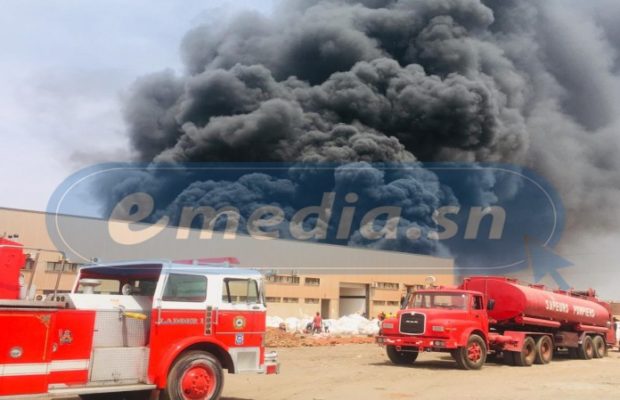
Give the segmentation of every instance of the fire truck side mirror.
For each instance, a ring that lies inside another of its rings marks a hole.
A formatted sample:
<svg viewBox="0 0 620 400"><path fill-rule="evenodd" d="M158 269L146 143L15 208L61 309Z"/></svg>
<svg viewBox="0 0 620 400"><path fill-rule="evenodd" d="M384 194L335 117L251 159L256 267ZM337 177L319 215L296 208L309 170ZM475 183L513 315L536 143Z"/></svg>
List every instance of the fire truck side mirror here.
<svg viewBox="0 0 620 400"><path fill-rule="evenodd" d="M490 311L494 309L495 304L495 300L493 299L489 299L487 303L487 310Z"/></svg>

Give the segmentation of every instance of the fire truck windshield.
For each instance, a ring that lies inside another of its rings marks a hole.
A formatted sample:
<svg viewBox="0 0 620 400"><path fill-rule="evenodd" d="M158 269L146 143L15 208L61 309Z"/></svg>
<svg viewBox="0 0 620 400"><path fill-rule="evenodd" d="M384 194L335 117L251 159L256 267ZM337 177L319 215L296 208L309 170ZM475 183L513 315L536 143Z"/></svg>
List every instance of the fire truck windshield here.
<svg viewBox="0 0 620 400"><path fill-rule="evenodd" d="M455 310L466 310L468 294L459 293L434 292L428 292L424 293L415 293L409 297L409 301L406 308L446 309Z"/></svg>

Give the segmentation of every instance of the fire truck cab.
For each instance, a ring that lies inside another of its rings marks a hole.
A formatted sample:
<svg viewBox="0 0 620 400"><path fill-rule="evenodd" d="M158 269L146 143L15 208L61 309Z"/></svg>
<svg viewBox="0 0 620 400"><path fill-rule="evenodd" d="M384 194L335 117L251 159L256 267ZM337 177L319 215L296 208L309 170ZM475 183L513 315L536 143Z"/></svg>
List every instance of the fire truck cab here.
<svg viewBox="0 0 620 400"><path fill-rule="evenodd" d="M54 297L54 301L0 300L0 399L12 399L24 395L46 395L52 397L79 395L83 398L120 398L119 393L124 393L124 397L179 400L218 399L223 386L223 370L233 373L278 373L277 354L265 352L266 313L261 275L256 271L231 267L233 259L209 259L196 263L159 261L139 261L89 266L81 268L71 293Z"/></svg>

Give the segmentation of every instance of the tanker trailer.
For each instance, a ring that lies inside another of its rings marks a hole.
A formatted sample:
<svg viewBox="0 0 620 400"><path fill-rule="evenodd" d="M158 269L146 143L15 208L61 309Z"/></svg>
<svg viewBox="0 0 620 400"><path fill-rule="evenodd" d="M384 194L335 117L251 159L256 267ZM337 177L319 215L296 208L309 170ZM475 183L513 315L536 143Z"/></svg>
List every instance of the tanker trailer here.
<svg viewBox="0 0 620 400"><path fill-rule="evenodd" d="M554 350L567 349L571 357L586 359L603 357L606 353L608 345L613 346L612 318L611 309L608 304L597 299L593 290L582 292L573 291L547 290L543 285L527 285L518 283L517 280L503 277L474 277L463 280L462 288L481 292L489 299L493 300L494 306L488 313L490 328L499 337L496 346L503 352L506 363L527 364L531 358L540 363L550 362ZM523 347L520 351L512 346L502 346L502 336L523 337Z"/></svg>
<svg viewBox="0 0 620 400"><path fill-rule="evenodd" d="M480 369L489 354L501 356L508 365L530 366L534 363L545 364L551 361L555 352L567 350L571 356L584 359L604 357L608 345L613 344L610 305L596 299L594 292L567 292L546 290L542 285L526 285L505 277L472 277L465 279L457 289L439 287L417 291L411 294L396 317L384 320L376 340L378 344L385 347L389 359L395 364L409 364L416 360L420 352L427 351L449 352L462 369Z"/></svg>

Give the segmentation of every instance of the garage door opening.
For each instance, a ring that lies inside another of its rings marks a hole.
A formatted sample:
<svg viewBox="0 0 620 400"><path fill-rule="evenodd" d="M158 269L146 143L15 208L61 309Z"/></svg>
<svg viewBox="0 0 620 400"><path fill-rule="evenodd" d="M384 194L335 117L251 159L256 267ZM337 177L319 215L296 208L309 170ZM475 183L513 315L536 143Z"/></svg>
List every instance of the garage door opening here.
<svg viewBox="0 0 620 400"><path fill-rule="evenodd" d="M339 298L339 317L354 314L362 315L368 317L368 300L369 290L368 285L364 284L348 283L340 283Z"/></svg>

